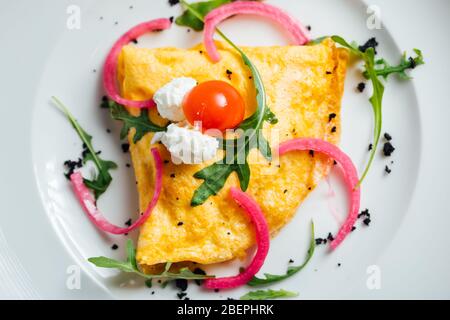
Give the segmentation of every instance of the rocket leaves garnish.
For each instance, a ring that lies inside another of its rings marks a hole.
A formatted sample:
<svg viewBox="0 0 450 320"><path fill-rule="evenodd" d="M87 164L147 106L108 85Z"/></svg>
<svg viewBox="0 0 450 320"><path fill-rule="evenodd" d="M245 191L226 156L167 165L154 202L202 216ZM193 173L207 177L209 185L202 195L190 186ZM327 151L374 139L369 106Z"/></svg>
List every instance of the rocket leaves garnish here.
<svg viewBox="0 0 450 320"><path fill-rule="evenodd" d="M256 92L256 98L257 106L256 111L252 115L242 122L239 128L249 133L236 139L232 140L234 155L230 161L226 156L221 160L209 166L194 174L195 178L205 180L195 192L191 201L191 205L195 206L203 204L210 196L215 195L222 189L231 173L236 172L240 182L240 186L243 191L247 189L250 178L250 169L247 160L249 152L254 148L259 149L263 156L270 161L272 156L270 145L260 132L265 121L274 125L277 121L275 114L267 107L265 88L260 74L256 67L244 52L218 29L216 29L217 33L231 46L240 54L245 65L250 69ZM200 5L200 3L194 4L188 4L185 0L180 1L187 10L200 21L204 20L204 13L197 10L195 5ZM230 141L226 141L227 146Z"/></svg>
<svg viewBox="0 0 450 320"><path fill-rule="evenodd" d="M251 291L241 297L240 296L240 300L264 300L282 298L287 298L294 297L298 296L298 293L284 290L285 289L275 290L269 289L267 290L261 290Z"/></svg>
<svg viewBox="0 0 450 320"><path fill-rule="evenodd" d="M280 281L286 279L302 270L309 262L314 254L315 248L315 243L314 224L315 223L311 222L311 232L309 248L307 252L306 258L302 264L298 266L289 266L286 273L281 275L277 275L265 273L263 278L259 278L255 276L246 284L252 287L256 286L265 285Z"/></svg>
<svg viewBox="0 0 450 320"><path fill-rule="evenodd" d="M139 116L136 117L131 115L123 106L109 99L102 101L102 107L107 108L110 110L111 117L116 120L123 121L123 126L120 135L120 139L125 139L132 127L135 131L133 138L133 143L137 143L144 135L150 132L156 132L165 131L167 127L164 127L157 125L150 120L147 109L142 109Z"/></svg>
<svg viewBox="0 0 450 320"><path fill-rule="evenodd" d="M350 44L341 37L336 35L331 37L335 42L349 49L352 54L364 61L364 70L363 75L372 82L373 92L369 100L372 106L374 114L374 128L372 148L369 158L369 160L362 174L357 186L361 184L366 176L374 159L381 134L382 124L382 103L384 91L384 86L378 77L380 76L386 79L391 73L397 73L402 79L409 79L409 76L405 72L405 70L415 68L417 65L424 64L423 57L421 51L417 49L414 50L418 57L406 59L406 56L404 55L399 65L395 66L390 66L385 59L381 59L375 60L375 51L373 47L369 47L362 51L360 49L356 44Z"/></svg>
<svg viewBox="0 0 450 320"><path fill-rule="evenodd" d="M195 274L187 268L182 268L177 272L170 272L170 269L173 263L167 262L165 265L164 271L158 274L146 274L139 269L135 254L136 251L133 244L132 240L128 239L126 244L127 260L123 261L113 259L102 256L89 258L88 261L98 267L105 268L117 269L123 272L129 273L133 273L151 281L153 279L165 279L169 281L178 279L195 280L201 280L216 277L212 275ZM147 286L150 285L150 282L146 282Z"/></svg>
<svg viewBox="0 0 450 320"><path fill-rule="evenodd" d="M204 24L201 18L200 20L190 9L184 11L182 15L178 17L175 21L176 25L189 27L195 30L195 31L199 31L203 30ZM223 5L231 2L231 0L211 0L209 1L203 1L195 3L191 3L190 5L193 9L204 17L212 10Z"/></svg>
<svg viewBox="0 0 450 320"><path fill-rule="evenodd" d="M55 104L65 115L73 127L84 144L83 159L83 164L91 160L95 165L97 169L97 175L93 180L83 179L86 186L93 191L96 199L98 199L107 189L112 181L112 178L109 172L112 169L117 168L117 164L112 161L104 160L99 156L99 152L95 151L92 145L92 136L87 133L79 124L63 103L55 97L51 97Z"/></svg>

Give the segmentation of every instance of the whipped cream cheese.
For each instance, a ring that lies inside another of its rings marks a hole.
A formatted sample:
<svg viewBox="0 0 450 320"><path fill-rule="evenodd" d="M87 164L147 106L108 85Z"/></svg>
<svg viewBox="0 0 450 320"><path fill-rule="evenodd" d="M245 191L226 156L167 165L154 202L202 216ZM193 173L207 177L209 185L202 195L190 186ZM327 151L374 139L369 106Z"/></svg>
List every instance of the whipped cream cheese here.
<svg viewBox="0 0 450 320"><path fill-rule="evenodd" d="M172 121L183 121L185 117L183 110L182 105L185 95L191 91L197 84L197 82L195 79L187 77L181 77L174 79L157 90L153 97L153 99L157 105L157 109L160 115L165 118Z"/></svg>

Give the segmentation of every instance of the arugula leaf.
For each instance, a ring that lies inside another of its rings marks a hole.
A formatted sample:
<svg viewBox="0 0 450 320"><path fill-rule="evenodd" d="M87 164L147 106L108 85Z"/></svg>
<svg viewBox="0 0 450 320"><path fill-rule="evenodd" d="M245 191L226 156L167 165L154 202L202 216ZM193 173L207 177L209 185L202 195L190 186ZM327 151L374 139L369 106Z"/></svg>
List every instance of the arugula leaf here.
<svg viewBox="0 0 450 320"><path fill-rule="evenodd" d="M162 127L157 125L150 120L147 109L142 109L139 116L137 117L132 116L123 106L109 99L102 102L102 107L109 108L112 119L123 121L123 126L120 135L120 139L125 139L131 129L131 128L135 128L135 133L133 137L133 143L137 143L143 136L149 132L158 132L165 131L167 127Z"/></svg>
<svg viewBox="0 0 450 320"><path fill-rule="evenodd" d="M263 290L251 291L244 295L245 296L240 297L240 300L265 300L270 299L285 298L294 297L298 296L298 293L287 291L282 289L278 290L274 290L270 289L268 290Z"/></svg>
<svg viewBox="0 0 450 320"><path fill-rule="evenodd" d="M282 275L277 275L265 273L263 278L259 278L255 276L246 284L252 286L256 286L265 285L283 280L295 274L300 271L308 264L314 254L315 248L314 222L311 222L311 233L309 249L308 249L305 261L301 265L297 266L289 266L286 273Z"/></svg>
<svg viewBox="0 0 450 320"><path fill-rule="evenodd" d="M234 142L237 147L234 150L234 157L231 163L225 158L196 173L194 177L198 179L203 179L204 181L194 193L190 205L195 206L203 204L210 196L215 195L221 190L232 172L236 172L240 182L240 186L243 191L247 189L250 178L250 169L247 160L248 155L251 149L255 148L259 149L263 156L270 161L272 156L271 149L269 144L259 131L263 126L264 121L274 124L278 121L275 115L267 106L265 88L260 74L256 67L244 52L218 29L216 29L217 33L240 54L245 65L250 69L256 92L256 97L257 107L254 113L248 118L242 122L239 128L243 130L251 130L249 135L244 136L244 143L238 143L236 138ZM205 3L188 4L185 0L179 1L186 7L188 12L200 21L204 20L204 13L197 10L197 6ZM245 163L240 163L242 158Z"/></svg>
<svg viewBox="0 0 450 320"><path fill-rule="evenodd" d="M195 30L195 31L199 31L203 30L204 22L195 15L189 10L185 10L182 15L178 17L175 21L176 25L189 27ZM223 5L231 2L231 0L211 0L209 1L204 1L190 4L191 7L196 11L203 17L207 15L212 10Z"/></svg>
<svg viewBox="0 0 450 320"><path fill-rule="evenodd" d="M95 151L92 145L92 136L87 133L79 124L63 103L57 97L51 97L57 107L63 112L73 127L84 144L85 150L83 153L83 164L91 160L95 165L98 172L96 177L92 180L84 179L85 185L93 191L96 199L97 199L106 191L112 181L112 178L109 172L112 169L118 168L116 162L101 159L98 152Z"/></svg>
<svg viewBox="0 0 450 320"><path fill-rule="evenodd" d="M363 53L356 44L350 44L341 37L336 35L331 37L335 42L347 48L355 55L364 61L364 70L363 75L372 82L373 92L369 100L372 106L374 114L374 122L373 145L369 160L356 187L359 187L365 178L374 159L381 134L382 124L382 101L384 93L384 86L381 82L378 77L382 75L386 80L389 74L396 73L400 75L400 77L409 78L404 71L424 63L422 54L420 50L414 49L418 57L407 60L404 56L399 66L393 67L389 66L384 59L375 60L375 52L373 48L369 47ZM383 69L376 68L377 65L384 65Z"/></svg>
<svg viewBox="0 0 450 320"><path fill-rule="evenodd" d="M167 262L163 272L159 274L144 274L139 268L135 256L135 249L132 240L128 239L126 247L127 255L127 261L121 261L101 256L99 257L92 257L87 260L98 267L105 268L110 268L117 269L121 271L138 275L146 279L146 285L151 287L151 281L149 280L165 278L169 281L178 279L195 280L199 280L216 277L212 275L203 275L194 273L187 268L181 268L177 274L169 271L172 264L171 262Z"/></svg>
<svg viewBox="0 0 450 320"><path fill-rule="evenodd" d="M416 57L412 57L406 58L406 51L402 56L401 60L399 64L395 66L391 66L385 59L379 59L375 61L375 69L377 76L381 76L385 79L387 79L389 75L394 73L398 75L402 80L408 80L412 78L404 71L408 69L413 69L417 66L425 64L421 50L417 49L412 49L416 53ZM367 71L362 74L369 80L369 75ZM378 68L381 64L382 68Z"/></svg>

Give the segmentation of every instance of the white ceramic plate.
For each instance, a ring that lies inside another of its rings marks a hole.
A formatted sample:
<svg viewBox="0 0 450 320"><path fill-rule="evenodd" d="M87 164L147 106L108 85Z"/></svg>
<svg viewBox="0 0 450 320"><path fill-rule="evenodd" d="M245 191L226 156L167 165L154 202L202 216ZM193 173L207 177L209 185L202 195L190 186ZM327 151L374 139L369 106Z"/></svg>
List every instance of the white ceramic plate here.
<svg viewBox="0 0 450 320"><path fill-rule="evenodd" d="M102 95L100 72L105 55L116 38L130 27L145 20L179 15L180 7L169 7L166 0L94 1L68 1L44 0L37 3L30 1L1 2L0 39L5 46L0 54L3 74L0 80L3 100L1 133L3 138L0 189L2 209L0 215L0 298L76 298L167 299L177 298L175 289L146 288L141 279L94 267L85 260L89 257L102 255L123 258L126 237L106 235L97 231L85 217L62 174L64 160L79 157L81 143L65 119L50 103L50 97L55 94L67 105L87 131L94 135L94 143L106 158L117 160L120 168L113 173L114 183L98 203L114 222L121 224L138 208L132 170L124 166L130 159L120 151L119 126L98 105ZM361 43L374 35L380 43L379 54L396 63L403 49L422 48L428 64L414 71L415 80L404 82L391 77L387 86L384 103L384 131L391 133L396 150L391 158L384 158L379 152L362 190L362 208L370 208L373 223L367 228L359 221L356 229L339 249L332 253L320 245L310 265L301 273L273 287L300 292L299 298L391 298L450 297L448 268L450 264L445 233L449 225L448 207L445 203L449 185L445 159L450 153L442 147L448 135L443 129L450 114L447 101L443 97L446 81L443 75L449 72L443 53L449 50L448 37L442 36L448 28L448 1L431 1L427 6L419 1L371 1L379 10L384 23L381 29L370 30L366 27L368 5L359 0L269 1L286 9L306 24L311 25L313 36L338 34ZM283 273L290 258L300 263L304 258L309 238L309 221L314 218L317 237L323 237L339 228L330 211L325 180L301 206L295 218L273 241L263 272ZM349 70L342 107L343 119L342 146L361 171L368 156L367 148L372 134L372 110L367 100L370 92L357 93L355 87L362 79L354 66ZM238 43L248 45L284 44L287 39L280 29L263 20L250 17L237 17L224 23L222 30ZM189 47L201 41L200 34L175 26L170 31L143 37L139 45L148 47L171 46ZM250 288L212 293L191 285L187 293L191 299L212 299L237 298ZM342 217L346 212L346 199L338 174L333 173L331 180L338 194L332 201ZM69 30L66 25L70 4L81 9L81 29ZM237 262L213 269L216 274L233 274L243 262ZM372 280L379 274L379 288L374 288ZM72 279L79 269L80 287ZM390 176L384 173L385 164L393 168ZM119 244L119 250L110 250L113 243Z"/></svg>

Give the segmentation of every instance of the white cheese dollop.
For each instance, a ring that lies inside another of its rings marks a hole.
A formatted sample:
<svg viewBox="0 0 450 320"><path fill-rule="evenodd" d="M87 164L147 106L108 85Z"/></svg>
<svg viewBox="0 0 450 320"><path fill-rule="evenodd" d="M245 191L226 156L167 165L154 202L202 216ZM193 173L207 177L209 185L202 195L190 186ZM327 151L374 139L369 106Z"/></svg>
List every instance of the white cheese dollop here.
<svg viewBox="0 0 450 320"><path fill-rule="evenodd" d="M153 98L157 106L157 110L162 117L168 119L172 121L181 121L185 119L185 117L182 106L183 100L186 94L190 92L197 84L197 82L195 79L186 77L181 77L174 79L156 91Z"/></svg>
<svg viewBox="0 0 450 320"><path fill-rule="evenodd" d="M181 127L175 124L170 124L168 127L166 132L156 132L151 142L152 144L161 141L170 153L174 164L179 164L183 163L188 164L198 164L211 159L216 155L219 144L218 140L211 136L204 134L197 130L185 127Z"/></svg>

